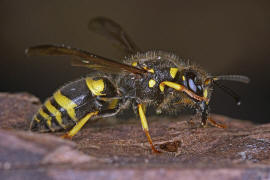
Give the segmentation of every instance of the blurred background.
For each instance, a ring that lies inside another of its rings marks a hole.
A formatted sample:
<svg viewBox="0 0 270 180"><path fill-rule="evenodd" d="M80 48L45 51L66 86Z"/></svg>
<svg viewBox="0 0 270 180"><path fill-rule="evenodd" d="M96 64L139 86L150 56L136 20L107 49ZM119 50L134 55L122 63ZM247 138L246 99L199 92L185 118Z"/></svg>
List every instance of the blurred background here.
<svg viewBox="0 0 270 180"><path fill-rule="evenodd" d="M88 31L87 25L90 19L97 16L106 16L120 23L141 49L159 49L174 52L185 59L189 59L199 64L205 69L213 74L241 74L249 76L252 82L248 85L232 82L224 83L242 96L242 106L236 106L234 100L217 88L211 103L211 111L217 113L258 123L264 123L269 122L270 82L269 66L270 52L270 1L255 1L239 0L234 2L220 1L162 1L152 0L146 1L138 0L134 1L72 0L44 1L28 0L20 1L0 0L0 79L0 92L29 92L40 98L42 101L63 84L85 75L90 70L71 67L67 57L32 57L28 58L24 55L24 51L27 47L39 44L64 44L87 50L106 57L120 60L124 55L117 49L112 47L111 42L100 36Z"/></svg>

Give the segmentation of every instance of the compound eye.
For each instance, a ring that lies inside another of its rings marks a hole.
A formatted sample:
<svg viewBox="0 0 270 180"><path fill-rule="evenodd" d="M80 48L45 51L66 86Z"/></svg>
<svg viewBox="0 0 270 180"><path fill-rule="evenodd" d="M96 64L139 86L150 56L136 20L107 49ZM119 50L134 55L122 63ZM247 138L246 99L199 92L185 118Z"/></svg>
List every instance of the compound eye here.
<svg viewBox="0 0 270 180"><path fill-rule="evenodd" d="M201 91L202 90L202 86L201 85L197 85L198 90Z"/></svg>
<svg viewBox="0 0 270 180"><path fill-rule="evenodd" d="M197 88L193 80L191 79L188 80L189 88L190 89L194 92L196 93L197 89Z"/></svg>

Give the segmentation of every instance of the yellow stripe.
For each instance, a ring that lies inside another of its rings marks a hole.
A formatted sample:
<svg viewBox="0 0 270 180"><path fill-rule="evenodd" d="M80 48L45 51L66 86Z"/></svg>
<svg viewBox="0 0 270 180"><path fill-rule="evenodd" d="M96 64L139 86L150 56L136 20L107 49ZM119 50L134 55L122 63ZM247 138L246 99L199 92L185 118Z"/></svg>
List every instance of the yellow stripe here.
<svg viewBox="0 0 270 180"><path fill-rule="evenodd" d="M175 77L178 71L178 68L170 68L170 74L172 78L176 78Z"/></svg>
<svg viewBox="0 0 270 180"><path fill-rule="evenodd" d="M93 94L97 96L106 95L101 93L104 89L104 81L102 79L96 80L94 80L89 77L85 79L86 81L86 83L89 89L92 93Z"/></svg>
<svg viewBox="0 0 270 180"><path fill-rule="evenodd" d="M41 109L40 108L39 112L42 117L46 120L46 123L51 131L54 131L53 127L52 129L51 117L47 114Z"/></svg>
<svg viewBox="0 0 270 180"><path fill-rule="evenodd" d="M52 118L47 114L41 109L40 108L39 112L42 117L47 120L48 119Z"/></svg>
<svg viewBox="0 0 270 180"><path fill-rule="evenodd" d="M75 121L77 121L75 110L74 108L77 107L77 104L76 104L71 100L65 96L61 94L60 90L59 90L54 94L54 98L59 105L65 109L70 117Z"/></svg>
<svg viewBox="0 0 270 180"><path fill-rule="evenodd" d="M47 100L44 105L45 105L45 106L48 110L48 111L54 115L56 119L56 120L60 126L64 128L64 129L66 128L64 124L62 123L62 119L61 115L62 116L61 112L54 107L51 103L50 100Z"/></svg>

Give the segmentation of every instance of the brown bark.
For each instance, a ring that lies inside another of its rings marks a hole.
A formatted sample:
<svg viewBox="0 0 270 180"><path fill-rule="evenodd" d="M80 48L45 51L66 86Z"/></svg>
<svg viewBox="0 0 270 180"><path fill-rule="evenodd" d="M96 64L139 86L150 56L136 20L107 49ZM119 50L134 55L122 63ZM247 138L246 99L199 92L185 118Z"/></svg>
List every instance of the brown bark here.
<svg viewBox="0 0 270 180"><path fill-rule="evenodd" d="M90 122L70 141L59 138L63 133L47 134L30 133L28 128L31 117L37 110L40 104L38 99L28 94L15 94L1 93L0 98L0 175L1 179L9 178L14 179L46 179L50 178L59 179L148 179L218 179L270 179L270 124L256 125L246 121L242 121L218 115L212 116L216 121L227 125L228 129L220 129L209 125L206 129L198 126L199 122L195 120L193 125L186 122L191 118L186 116L176 118L156 117L148 118L151 136L156 147L164 153L158 154L153 154L138 120L121 121L113 124L109 121Z"/></svg>

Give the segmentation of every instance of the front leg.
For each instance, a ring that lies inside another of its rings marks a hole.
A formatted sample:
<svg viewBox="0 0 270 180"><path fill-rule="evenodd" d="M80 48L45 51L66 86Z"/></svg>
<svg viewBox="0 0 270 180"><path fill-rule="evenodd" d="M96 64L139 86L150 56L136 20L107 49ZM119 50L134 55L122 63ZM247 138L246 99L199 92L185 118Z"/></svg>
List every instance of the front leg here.
<svg viewBox="0 0 270 180"><path fill-rule="evenodd" d="M224 129L228 127L227 126L223 124L220 124L215 121L210 117L208 117L209 122L214 126L220 128Z"/></svg>
<svg viewBox="0 0 270 180"><path fill-rule="evenodd" d="M214 126L220 128L227 128L227 126L225 125L219 124L214 121L210 116L209 118L208 106L209 105L204 102L201 102L199 106L199 107L201 110L201 117L202 115L201 125L204 127L206 127L207 120L209 122Z"/></svg>
<svg viewBox="0 0 270 180"><path fill-rule="evenodd" d="M161 92L165 92L164 91L165 86L167 86L174 89L178 91L184 92L189 96L198 101L204 101L208 103L209 99L208 98L199 96L193 92L188 89L184 86L180 84L173 82L168 81L164 81L160 83L159 86Z"/></svg>

